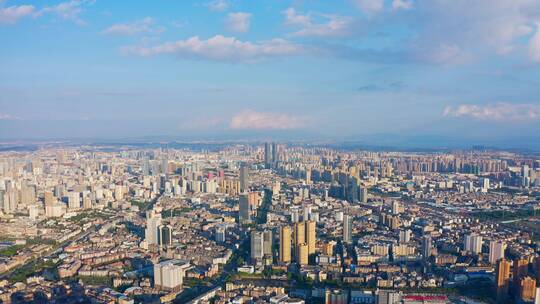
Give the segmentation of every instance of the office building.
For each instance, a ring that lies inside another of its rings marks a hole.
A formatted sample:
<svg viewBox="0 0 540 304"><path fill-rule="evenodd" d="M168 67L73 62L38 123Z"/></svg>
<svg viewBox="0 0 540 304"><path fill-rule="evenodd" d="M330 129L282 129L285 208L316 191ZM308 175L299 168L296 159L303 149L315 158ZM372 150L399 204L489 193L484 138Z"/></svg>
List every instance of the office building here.
<svg viewBox="0 0 540 304"><path fill-rule="evenodd" d="M162 225L161 224L162 219L161 214L152 209L152 210L147 211L146 214L147 226L145 230L145 240L148 245L156 244L157 246L158 242L158 227Z"/></svg>
<svg viewBox="0 0 540 304"><path fill-rule="evenodd" d="M241 224L250 223L251 221L251 208L249 202L249 198L247 193L241 193L239 197L239 223Z"/></svg>
<svg viewBox="0 0 540 304"><path fill-rule="evenodd" d="M172 227L168 225L164 225L166 226L159 226L158 233L158 245L164 247L172 245Z"/></svg>
<svg viewBox="0 0 540 304"><path fill-rule="evenodd" d="M242 164L240 168L239 174L240 186L240 191L243 192L248 190L249 180L249 170L246 164Z"/></svg>

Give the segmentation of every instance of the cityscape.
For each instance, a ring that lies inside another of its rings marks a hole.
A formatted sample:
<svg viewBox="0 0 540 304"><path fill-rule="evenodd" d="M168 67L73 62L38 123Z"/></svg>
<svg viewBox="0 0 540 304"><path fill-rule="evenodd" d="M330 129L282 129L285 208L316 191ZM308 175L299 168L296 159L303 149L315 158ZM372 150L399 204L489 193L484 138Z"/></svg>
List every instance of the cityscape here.
<svg viewBox="0 0 540 304"><path fill-rule="evenodd" d="M325 147L290 143L267 142L259 144L232 144L214 148L141 148L125 146L82 146L66 148L49 147L34 151L2 152L0 159L0 228L2 232L0 268L0 301L7 303L33 302L142 303L174 302L182 303L535 303L540 297L540 257L539 252L540 220L535 214L540 204L540 160L538 154L524 154L479 148L449 152L402 152L337 150Z"/></svg>
<svg viewBox="0 0 540 304"><path fill-rule="evenodd" d="M168 303L193 304L540 304L540 0L146 0L118 1L92 0L0 0L0 303L107 304Z"/></svg>

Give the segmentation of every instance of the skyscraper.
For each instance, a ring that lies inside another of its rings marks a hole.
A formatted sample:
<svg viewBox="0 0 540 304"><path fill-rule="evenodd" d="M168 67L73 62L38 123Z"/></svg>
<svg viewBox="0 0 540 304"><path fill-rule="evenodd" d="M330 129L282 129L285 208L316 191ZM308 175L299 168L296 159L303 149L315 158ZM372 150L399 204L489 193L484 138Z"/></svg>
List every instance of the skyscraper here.
<svg viewBox="0 0 540 304"><path fill-rule="evenodd" d="M424 260L426 260L431 256L432 242L431 236L427 235L425 235L422 239L422 256Z"/></svg>
<svg viewBox="0 0 540 304"><path fill-rule="evenodd" d="M158 239L158 245L165 247L168 246L172 245L172 227L167 225L163 226L159 226L158 231L158 236L157 241Z"/></svg>
<svg viewBox="0 0 540 304"><path fill-rule="evenodd" d="M291 228L288 226L281 226L280 229L279 257L279 261L283 263L290 263L291 261Z"/></svg>
<svg viewBox="0 0 540 304"><path fill-rule="evenodd" d="M265 230L263 233L263 255L268 257L272 257L273 255L273 238L272 231L270 230Z"/></svg>
<svg viewBox="0 0 540 304"><path fill-rule="evenodd" d="M271 167L272 153L272 147L271 143L267 142L266 141L264 148L264 160L266 168L270 168Z"/></svg>
<svg viewBox="0 0 540 304"><path fill-rule="evenodd" d="M249 202L249 198L247 193L241 193L239 197L239 224L243 224L251 222L251 215Z"/></svg>
<svg viewBox="0 0 540 304"><path fill-rule="evenodd" d="M249 181L249 172L248 168L246 164L242 164L239 171L240 187L240 191L244 192L245 191L248 189Z"/></svg>
<svg viewBox="0 0 540 304"><path fill-rule="evenodd" d="M279 160L279 148L277 144L276 143L272 143L272 159L271 161L273 166L277 165L276 164Z"/></svg>
<svg viewBox="0 0 540 304"><path fill-rule="evenodd" d="M352 243L352 227L353 219L350 215L346 214L343 217L343 242L346 243Z"/></svg>
<svg viewBox="0 0 540 304"><path fill-rule="evenodd" d="M294 236L293 234L295 246L297 247L301 244L305 243L305 223L303 222L296 222L294 228Z"/></svg>
<svg viewBox="0 0 540 304"><path fill-rule="evenodd" d="M500 259L497 263L496 272L496 290L497 300L500 302L504 301L508 295L508 291L510 278L510 262L504 259Z"/></svg>
<svg viewBox="0 0 540 304"><path fill-rule="evenodd" d="M263 232L257 231L253 231L251 232L250 245L251 258L254 262L255 261L261 260L264 254L263 249L264 248L263 241Z"/></svg>
<svg viewBox="0 0 540 304"><path fill-rule="evenodd" d="M308 246L308 254L310 255L315 253L316 241L316 225L315 221L306 221L306 242Z"/></svg>
<svg viewBox="0 0 540 304"><path fill-rule="evenodd" d="M158 228L161 224L162 218L161 219L161 214L158 213L153 209L146 212L147 226L145 230L145 239L147 244L150 245L154 244L158 244Z"/></svg>

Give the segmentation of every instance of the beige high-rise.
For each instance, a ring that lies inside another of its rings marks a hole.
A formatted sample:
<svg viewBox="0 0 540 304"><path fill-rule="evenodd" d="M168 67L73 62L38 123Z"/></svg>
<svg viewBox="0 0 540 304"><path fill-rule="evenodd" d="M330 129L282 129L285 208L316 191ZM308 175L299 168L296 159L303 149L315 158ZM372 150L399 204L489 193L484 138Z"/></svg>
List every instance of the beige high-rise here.
<svg viewBox="0 0 540 304"><path fill-rule="evenodd" d="M283 263L290 263L291 261L291 228L288 226L283 226L280 228L279 251L279 261Z"/></svg>
<svg viewBox="0 0 540 304"><path fill-rule="evenodd" d="M54 204L55 200L52 192L48 191L47 191L45 192L44 193L44 202L45 206L52 206Z"/></svg>
<svg viewBox="0 0 540 304"><path fill-rule="evenodd" d="M306 242L305 237L305 223L303 222L299 222L295 224L294 231L294 242L296 247L299 247L297 246Z"/></svg>
<svg viewBox="0 0 540 304"><path fill-rule="evenodd" d="M303 265L307 265L308 263L308 256L309 258L308 249L308 245L305 243L303 243L298 245L297 254L297 260L298 264Z"/></svg>
<svg viewBox="0 0 540 304"><path fill-rule="evenodd" d="M316 225L315 221L307 221L306 224L306 242L308 246L308 254L310 255L315 253L316 243Z"/></svg>

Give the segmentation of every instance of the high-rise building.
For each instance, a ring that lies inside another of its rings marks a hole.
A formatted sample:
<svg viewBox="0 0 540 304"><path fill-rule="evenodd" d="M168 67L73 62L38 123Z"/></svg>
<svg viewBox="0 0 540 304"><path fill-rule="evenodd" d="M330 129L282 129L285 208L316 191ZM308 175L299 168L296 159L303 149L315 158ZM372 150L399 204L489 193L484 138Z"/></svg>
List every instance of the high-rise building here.
<svg viewBox="0 0 540 304"><path fill-rule="evenodd" d="M159 226L158 231L158 245L159 245L164 247L172 245L172 227L168 225L164 225L166 226Z"/></svg>
<svg viewBox="0 0 540 304"><path fill-rule="evenodd" d="M279 148L277 144L276 143L272 143L272 164L274 167L279 160Z"/></svg>
<svg viewBox="0 0 540 304"><path fill-rule="evenodd" d="M250 209L249 198L247 193L241 193L239 197L239 223L242 224L251 222L251 214Z"/></svg>
<svg viewBox="0 0 540 304"><path fill-rule="evenodd" d="M534 278L527 276L528 277L521 278L520 281L520 286L519 291L520 299L524 302L531 302L535 300L536 296L536 281Z"/></svg>
<svg viewBox="0 0 540 304"><path fill-rule="evenodd" d="M290 263L291 261L291 228L288 226L282 226L280 228L279 261L283 263Z"/></svg>
<svg viewBox="0 0 540 304"><path fill-rule="evenodd" d="M158 244L158 227L162 225L161 224L162 219L161 214L152 209L152 210L147 211L146 214L147 226L145 230L145 239L147 244L150 245L154 244Z"/></svg>
<svg viewBox="0 0 540 304"><path fill-rule="evenodd" d="M496 289L497 299L499 302L503 301L507 298L508 294L509 285L510 279L510 269L511 263L505 259L501 259L497 262L496 273Z"/></svg>
<svg viewBox="0 0 540 304"><path fill-rule="evenodd" d="M308 263L309 251L308 246L306 243L302 243L297 246L297 252L296 256L297 258L296 260L298 264L303 265L307 265Z"/></svg>
<svg viewBox="0 0 540 304"><path fill-rule="evenodd" d="M266 141L264 148L264 161L267 168L270 168L272 160L272 147L271 143L267 142Z"/></svg>
<svg viewBox="0 0 540 304"><path fill-rule="evenodd" d="M294 233L293 235L295 247L297 247L301 244L305 243L305 223L303 222L296 222L294 228Z"/></svg>
<svg viewBox="0 0 540 304"><path fill-rule="evenodd" d="M249 170L246 164L242 164L240 168L239 174L240 184L240 191L245 192L243 191L247 191L249 183Z"/></svg>
<svg viewBox="0 0 540 304"><path fill-rule="evenodd" d="M331 241L329 242L324 244L322 249L322 253L325 255L332 256L333 254L333 250L335 243L335 241Z"/></svg>
<svg viewBox="0 0 540 304"><path fill-rule="evenodd" d="M55 203L55 199L52 192L48 191L45 191L44 194L44 202L45 206L51 206Z"/></svg>
<svg viewBox="0 0 540 304"><path fill-rule="evenodd" d="M143 160L141 168L141 173L143 176L147 176L150 175L150 165L149 160L146 156Z"/></svg>
<svg viewBox="0 0 540 304"><path fill-rule="evenodd" d="M263 243L263 232L257 231L252 231L251 234L250 243L251 255L250 255L252 260L255 261L261 260L264 254L263 251L264 246Z"/></svg>
<svg viewBox="0 0 540 304"><path fill-rule="evenodd" d="M518 259L513 261L513 272L512 276L513 280L514 291L519 292L520 280L526 276L527 276L528 270L528 265L529 263L527 259Z"/></svg>
<svg viewBox="0 0 540 304"><path fill-rule="evenodd" d="M272 231L270 230L265 230L263 233L263 255L271 258L273 255L273 238Z"/></svg>
<svg viewBox="0 0 540 304"><path fill-rule="evenodd" d="M345 214L343 217L343 242L346 243L352 243L352 231L353 219L351 215Z"/></svg>
<svg viewBox="0 0 540 304"><path fill-rule="evenodd" d="M279 160L279 148L277 144L275 143L266 142L264 148L264 160L266 168L272 168L276 165Z"/></svg>
<svg viewBox="0 0 540 304"><path fill-rule="evenodd" d="M401 213L401 207L399 201L395 200L397 201L393 201L392 206L392 214L397 215Z"/></svg>
<svg viewBox="0 0 540 304"><path fill-rule="evenodd" d="M168 158L165 156L163 156L161 164L161 173L166 176L168 175L169 171L169 167Z"/></svg>
<svg viewBox="0 0 540 304"><path fill-rule="evenodd" d="M308 246L308 254L310 255L315 253L316 243L316 225L315 221L307 221L306 224L306 242Z"/></svg>
<svg viewBox="0 0 540 304"><path fill-rule="evenodd" d="M363 187L361 187L359 191L360 191L359 196L359 201L363 203L367 203L368 199L368 192L367 188Z"/></svg>
<svg viewBox="0 0 540 304"><path fill-rule="evenodd" d="M402 243L406 243L410 242L411 234L412 233L411 230L407 229L408 230L400 230L399 235L399 242Z"/></svg>
<svg viewBox="0 0 540 304"><path fill-rule="evenodd" d="M422 239L422 256L424 260L427 260L431 255L432 245L432 241L431 236L427 235L424 235Z"/></svg>
<svg viewBox="0 0 540 304"><path fill-rule="evenodd" d="M181 287L183 283L183 279L185 275L185 271L189 268L189 264L185 262L178 260L169 260L154 265L154 283L155 287L163 289L177 289Z"/></svg>
<svg viewBox="0 0 540 304"><path fill-rule="evenodd" d="M225 242L226 238L226 229L221 227L220 227L216 229L215 234L215 238L216 242L222 243Z"/></svg>
<svg viewBox="0 0 540 304"><path fill-rule="evenodd" d="M492 240L489 244L489 262L492 264L496 264L498 260L503 259L506 247L506 245L504 241L499 241Z"/></svg>
<svg viewBox="0 0 540 304"><path fill-rule="evenodd" d="M483 241L482 236L479 236L475 234L468 234L470 235L465 235L464 242L464 250L471 253L476 254L477 254L481 253L482 247L482 243Z"/></svg>
<svg viewBox="0 0 540 304"><path fill-rule="evenodd" d="M379 290L377 296L377 304L393 304L400 303L401 301L401 293L397 291L387 290Z"/></svg>

